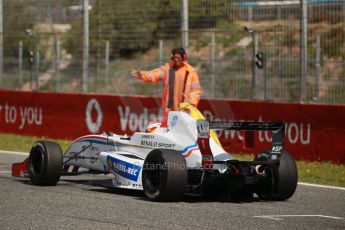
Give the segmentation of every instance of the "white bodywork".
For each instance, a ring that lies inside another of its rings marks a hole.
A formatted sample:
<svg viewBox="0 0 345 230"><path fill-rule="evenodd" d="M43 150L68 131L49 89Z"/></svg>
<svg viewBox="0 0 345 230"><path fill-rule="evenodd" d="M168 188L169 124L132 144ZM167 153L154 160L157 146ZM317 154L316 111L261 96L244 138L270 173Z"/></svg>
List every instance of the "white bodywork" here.
<svg viewBox="0 0 345 230"><path fill-rule="evenodd" d="M174 111L169 113L168 120L166 128L158 127L154 133L137 132L130 136L111 134L90 135L81 137L74 141L64 155L64 165L71 165L107 173L109 172L114 175L113 182L114 187L137 189L142 190L142 168L145 159L149 152L155 149L171 149L175 150L184 156L186 160L187 168L202 168L202 156L198 144L197 121L188 114L183 112ZM223 161L233 159L227 152L210 137L210 146L215 161ZM225 172L226 166L223 164L217 164L213 166L221 172Z"/></svg>

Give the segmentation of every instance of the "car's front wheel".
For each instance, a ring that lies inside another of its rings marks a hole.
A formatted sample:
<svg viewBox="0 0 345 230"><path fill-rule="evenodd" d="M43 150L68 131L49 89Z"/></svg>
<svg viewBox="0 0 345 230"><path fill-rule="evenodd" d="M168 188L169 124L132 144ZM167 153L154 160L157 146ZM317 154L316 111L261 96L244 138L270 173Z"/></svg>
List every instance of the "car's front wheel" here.
<svg viewBox="0 0 345 230"><path fill-rule="evenodd" d="M37 141L32 147L30 153L28 161L28 165L30 178L33 184L43 186L49 186L56 185L60 178L63 162L63 154L61 148L57 143L49 141Z"/></svg>

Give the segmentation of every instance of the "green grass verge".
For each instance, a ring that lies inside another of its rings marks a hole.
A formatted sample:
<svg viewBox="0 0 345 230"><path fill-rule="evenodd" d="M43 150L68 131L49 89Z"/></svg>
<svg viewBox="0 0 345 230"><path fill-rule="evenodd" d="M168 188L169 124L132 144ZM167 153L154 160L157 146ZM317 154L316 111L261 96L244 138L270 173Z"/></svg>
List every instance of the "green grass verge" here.
<svg viewBox="0 0 345 230"><path fill-rule="evenodd" d="M326 185L345 187L345 165L333 164L329 162L316 162L296 161L297 165L299 177L300 182L312 183ZM10 134L0 134L0 149L3 150L16 151L25 152L29 152L31 147L33 143L39 140L50 140L55 141L60 144L63 151L66 151L68 147L71 142L70 140L53 140L49 138L40 137L22 136ZM253 160L255 156L248 154L234 154L237 159L242 160Z"/></svg>
<svg viewBox="0 0 345 230"><path fill-rule="evenodd" d="M0 133L0 149L3 150L13 151L24 152L29 152L31 148L31 147L36 141L43 140L49 140L57 142L61 147L63 151L63 152L67 150L68 147L71 142L70 140L64 140L54 139L43 137L38 137L26 136L11 134L6 134Z"/></svg>

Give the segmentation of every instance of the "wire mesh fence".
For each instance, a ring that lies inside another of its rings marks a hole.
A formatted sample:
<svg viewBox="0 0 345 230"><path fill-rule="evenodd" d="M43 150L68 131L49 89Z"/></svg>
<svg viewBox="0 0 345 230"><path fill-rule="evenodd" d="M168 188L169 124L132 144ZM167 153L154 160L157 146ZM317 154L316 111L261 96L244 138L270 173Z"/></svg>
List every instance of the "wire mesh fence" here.
<svg viewBox="0 0 345 230"><path fill-rule="evenodd" d="M235 1L223 0L213 1L209 0L117 0L89 0L88 14L89 42L88 47L83 42L85 21L83 15L83 0L3 0L3 22L2 88L22 90L41 90L65 92L83 92L83 63L88 63L87 82L89 92L135 95L161 95L162 84L145 84L130 76L130 69L147 70L158 66L168 61L171 49L183 45L183 36L188 35L188 60L198 71L203 90L203 98L221 98L287 101L300 101L302 90L306 93L306 101L326 103L345 103L345 1L337 0L307 0L307 60L306 87L301 89L301 1L252 1L239 0ZM188 3L188 16L185 22L182 14L184 1ZM257 60L256 53L262 53L262 60ZM86 61L83 51L88 48L88 54ZM183 23L188 23L187 31L182 27ZM248 29L255 31L256 39ZM260 62L257 68L255 61Z"/></svg>

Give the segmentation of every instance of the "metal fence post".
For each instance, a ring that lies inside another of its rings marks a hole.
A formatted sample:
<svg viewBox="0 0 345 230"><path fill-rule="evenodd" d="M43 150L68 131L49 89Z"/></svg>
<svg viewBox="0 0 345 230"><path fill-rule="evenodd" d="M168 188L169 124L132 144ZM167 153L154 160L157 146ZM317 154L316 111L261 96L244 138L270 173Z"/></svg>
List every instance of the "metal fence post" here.
<svg viewBox="0 0 345 230"><path fill-rule="evenodd" d="M319 91L321 70L320 59L321 61L320 52L320 35L317 35L316 42L316 50L315 67L315 83L314 90L315 88L314 96L314 100L318 102L319 102L320 98L319 95Z"/></svg>
<svg viewBox="0 0 345 230"><path fill-rule="evenodd" d="M215 32L212 32L211 37L211 95L214 99L215 95L215 79L216 61L216 36Z"/></svg>
<svg viewBox="0 0 345 230"><path fill-rule="evenodd" d="M106 41L105 58L105 89L107 94L109 91L109 57L110 49L110 45L109 41Z"/></svg>
<svg viewBox="0 0 345 230"><path fill-rule="evenodd" d="M268 62L267 64L268 58L268 54L267 50L266 50L263 56L264 73L264 100L268 100L269 99L268 94Z"/></svg>
<svg viewBox="0 0 345 230"><path fill-rule="evenodd" d="M1 89L4 85L3 67L3 49L3 0L0 0L0 87Z"/></svg>
<svg viewBox="0 0 345 230"><path fill-rule="evenodd" d="M20 41L19 44L18 62L19 72L19 86L21 86L22 82L22 73L23 57L23 41Z"/></svg>
<svg viewBox="0 0 345 230"><path fill-rule="evenodd" d="M308 16L307 12L308 4L307 0L301 0L301 8L300 6L301 12L301 18L300 25L301 29L300 40L300 101L305 103L307 96L306 88L307 84L306 80L307 74L307 24Z"/></svg>
<svg viewBox="0 0 345 230"><path fill-rule="evenodd" d="M88 72L89 52L89 0L83 0L83 51L82 70L82 91L84 92L88 92Z"/></svg>
<svg viewBox="0 0 345 230"><path fill-rule="evenodd" d="M56 42L56 58L55 62L56 61L55 65L56 81L56 91L59 92L60 90L60 69L61 59L60 42L58 39Z"/></svg>
<svg viewBox="0 0 345 230"><path fill-rule="evenodd" d="M40 59L40 55L39 51L36 51L35 60L35 90L38 91L39 91L39 75Z"/></svg>
<svg viewBox="0 0 345 230"><path fill-rule="evenodd" d="M253 7L251 6L248 7L248 12L247 17L248 21L252 21L253 19Z"/></svg>
<svg viewBox="0 0 345 230"><path fill-rule="evenodd" d="M282 7L281 6L277 6L277 15L276 19L281 20L282 19L282 15L281 10L282 12Z"/></svg>
<svg viewBox="0 0 345 230"><path fill-rule="evenodd" d="M181 20L182 18L181 23L182 41L182 45L185 50L187 51L189 43L188 32L189 28L188 13L188 0L182 0L182 8L181 13L182 11Z"/></svg>
<svg viewBox="0 0 345 230"><path fill-rule="evenodd" d="M257 99L257 88L258 84L257 73L257 68L255 58L256 60L256 55L258 51L258 37L257 32L253 29L245 26L244 29L244 30L252 35L252 39L253 44L252 49L252 93L251 98L253 99Z"/></svg>
<svg viewBox="0 0 345 230"><path fill-rule="evenodd" d="M253 75L252 78L252 99L257 99L257 88L258 84L257 71L257 67L255 61L255 57L258 51L258 36L256 32L253 32L253 52L252 57L253 55L252 66Z"/></svg>
<svg viewBox="0 0 345 230"><path fill-rule="evenodd" d="M162 65L163 65L163 48L164 50L163 45L163 40L159 40L159 64Z"/></svg>

